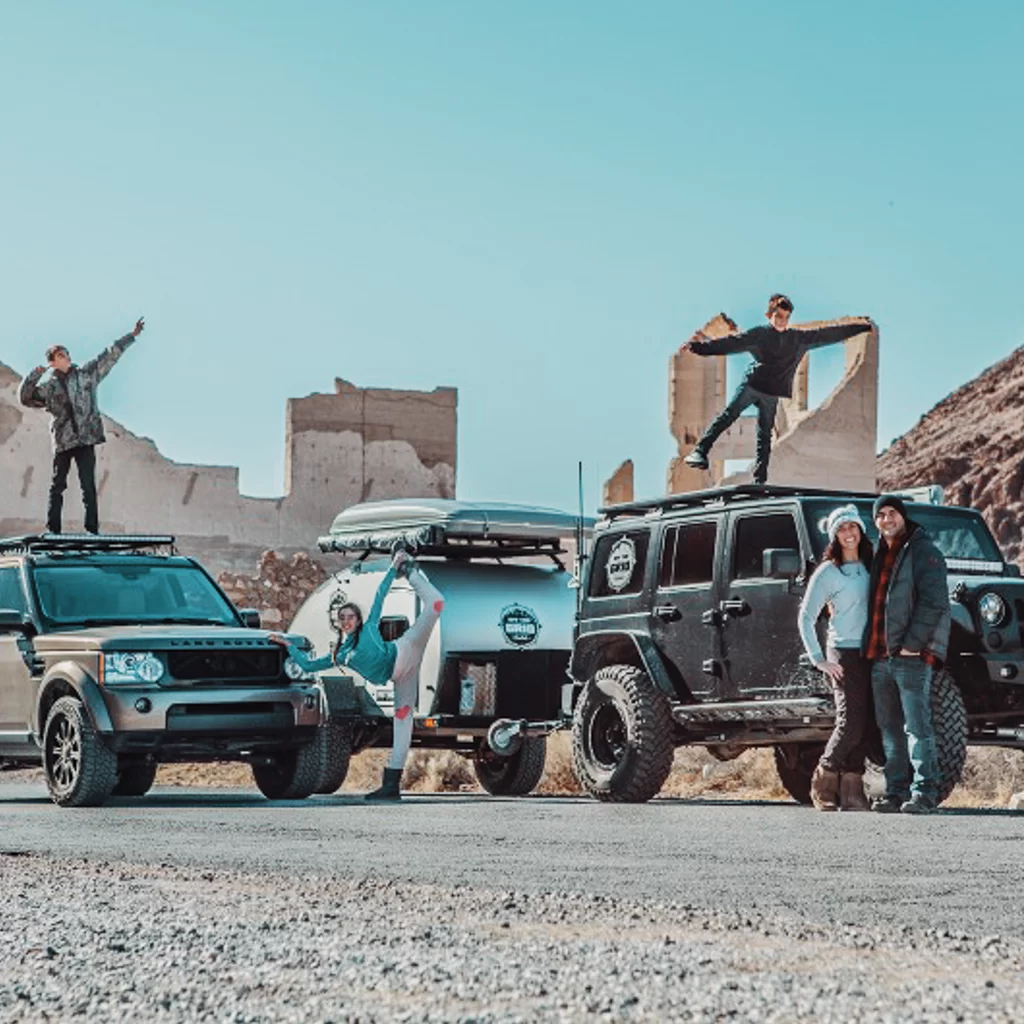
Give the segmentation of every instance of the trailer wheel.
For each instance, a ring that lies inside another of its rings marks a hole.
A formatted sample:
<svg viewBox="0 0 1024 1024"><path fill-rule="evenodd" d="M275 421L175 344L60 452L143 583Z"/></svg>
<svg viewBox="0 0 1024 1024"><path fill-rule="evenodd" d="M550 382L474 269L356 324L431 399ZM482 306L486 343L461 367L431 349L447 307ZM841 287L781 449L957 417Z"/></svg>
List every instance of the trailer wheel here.
<svg viewBox="0 0 1024 1024"><path fill-rule="evenodd" d="M574 769L583 790L600 800L610 802L644 802L658 795L671 770L674 751L674 731L668 699L641 669L628 665L612 665L599 670L586 685L576 705L572 728Z"/></svg>
<svg viewBox="0 0 1024 1024"><path fill-rule="evenodd" d="M782 785L797 803L808 806L812 805L811 794L811 778L825 747L825 743L801 743L780 745L774 747L774 755L776 770Z"/></svg>
<svg viewBox="0 0 1024 1024"><path fill-rule="evenodd" d="M546 757L546 738L542 736L525 736L515 754L507 757L496 755L483 744L478 749L474 757L475 774L481 786L491 795L521 796L530 793L539 783L543 775Z"/></svg>

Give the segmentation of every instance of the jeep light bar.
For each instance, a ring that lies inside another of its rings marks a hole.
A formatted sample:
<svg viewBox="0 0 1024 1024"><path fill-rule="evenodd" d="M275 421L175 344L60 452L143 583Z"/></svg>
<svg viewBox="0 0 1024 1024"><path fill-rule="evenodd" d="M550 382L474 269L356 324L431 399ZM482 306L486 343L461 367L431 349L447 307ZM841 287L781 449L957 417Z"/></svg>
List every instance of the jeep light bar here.
<svg viewBox="0 0 1024 1024"><path fill-rule="evenodd" d="M115 534L53 534L47 533L0 539L0 553L21 553L50 551L62 552L129 551L154 548L165 548L174 549L175 537L170 535Z"/></svg>

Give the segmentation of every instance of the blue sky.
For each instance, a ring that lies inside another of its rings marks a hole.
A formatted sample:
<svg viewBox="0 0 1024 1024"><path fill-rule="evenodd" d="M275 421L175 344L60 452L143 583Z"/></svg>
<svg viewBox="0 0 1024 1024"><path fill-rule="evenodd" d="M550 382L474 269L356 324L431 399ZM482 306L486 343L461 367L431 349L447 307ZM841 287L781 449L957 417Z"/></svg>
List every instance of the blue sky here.
<svg viewBox="0 0 1024 1024"><path fill-rule="evenodd" d="M622 458L635 459L639 494L661 493L672 444L667 427L667 362L676 346L718 309L750 327L775 289L794 297L798 320L867 312L882 328L881 444L903 433L940 398L1024 342L1020 247L1024 232L1023 8L1016 4L575 2L246 2L92 3L3 4L0 43L0 230L0 360L25 373L56 340L84 359L146 314L149 329L103 387L104 410L178 460L239 465L246 493L282 491L285 399L330 388L336 374L364 386L459 387L459 496L574 505L576 460L585 461L588 505ZM814 399L839 379L841 352L816 355Z"/></svg>

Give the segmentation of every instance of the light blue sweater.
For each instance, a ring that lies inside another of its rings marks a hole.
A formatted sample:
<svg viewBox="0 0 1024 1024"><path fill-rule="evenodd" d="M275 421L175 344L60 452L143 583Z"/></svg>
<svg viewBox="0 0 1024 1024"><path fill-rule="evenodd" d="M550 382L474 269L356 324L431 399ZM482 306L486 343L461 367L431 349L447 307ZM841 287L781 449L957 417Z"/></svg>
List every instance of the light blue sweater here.
<svg viewBox="0 0 1024 1024"><path fill-rule="evenodd" d="M359 632L358 641L354 643L352 634L332 652L314 659L290 643L287 648L289 655L307 672L318 672L335 665L349 667L373 685L382 685L388 682L393 674L397 653L395 642L383 640L378 629L384 600L397 573L393 566L381 580L371 608Z"/></svg>
<svg viewBox="0 0 1024 1024"><path fill-rule="evenodd" d="M868 617L870 572L861 562L845 563L841 568L829 560L822 563L812 575L799 612L798 627L803 645L814 663L825 661L816 633L815 625L823 609L828 605L830 613L827 635L827 647L835 649L860 648Z"/></svg>

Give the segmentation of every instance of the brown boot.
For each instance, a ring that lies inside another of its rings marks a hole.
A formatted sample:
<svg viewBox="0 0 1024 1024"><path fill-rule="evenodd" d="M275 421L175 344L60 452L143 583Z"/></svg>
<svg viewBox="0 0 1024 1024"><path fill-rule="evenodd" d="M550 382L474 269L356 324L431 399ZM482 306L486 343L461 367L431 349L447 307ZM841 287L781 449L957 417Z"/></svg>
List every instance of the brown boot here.
<svg viewBox="0 0 1024 1024"><path fill-rule="evenodd" d="M843 772L840 778L840 809L844 811L870 811L871 807L865 793L862 774L847 773Z"/></svg>
<svg viewBox="0 0 1024 1024"><path fill-rule="evenodd" d="M825 768L819 764L812 775L810 792L813 805L818 811L834 811L838 810L840 778L839 773Z"/></svg>

